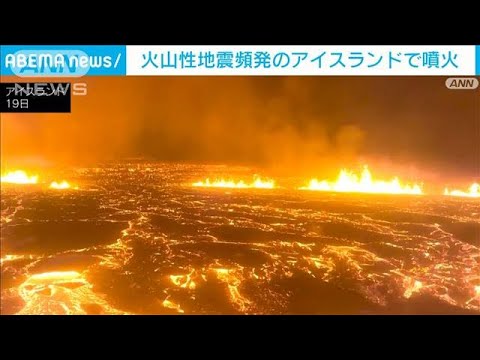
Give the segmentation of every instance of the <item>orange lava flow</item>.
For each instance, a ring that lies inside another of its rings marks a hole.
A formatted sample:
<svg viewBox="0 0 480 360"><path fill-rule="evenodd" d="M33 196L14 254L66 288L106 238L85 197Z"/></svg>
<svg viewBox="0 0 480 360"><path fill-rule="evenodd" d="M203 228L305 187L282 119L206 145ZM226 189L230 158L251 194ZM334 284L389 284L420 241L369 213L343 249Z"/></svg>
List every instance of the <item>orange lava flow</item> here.
<svg viewBox="0 0 480 360"><path fill-rule="evenodd" d="M189 274L183 275L170 275L170 279L174 285L175 285L182 288L187 288L193 291L196 287L196 283L192 278L194 271L193 269Z"/></svg>
<svg viewBox="0 0 480 360"><path fill-rule="evenodd" d="M318 191L339 192L362 193L393 194L407 194L418 195L423 194L421 186L417 184L402 184L398 178L396 177L389 181L377 180L373 178L371 173L367 166L365 166L360 176L359 176L352 172L345 169L342 169L336 181L332 182L325 180L320 181L316 179L312 179L307 186L301 187L300 190L311 190Z"/></svg>
<svg viewBox="0 0 480 360"><path fill-rule="evenodd" d="M265 180L258 177L255 177L253 182L247 183L242 180L238 181L221 179L217 179L213 181L207 178L205 181L199 181L192 184L192 186L197 187L225 188L236 188L240 189L251 188L267 189L271 189L275 188L275 182L269 179Z"/></svg>
<svg viewBox="0 0 480 360"><path fill-rule="evenodd" d="M1 183L22 184L37 184L38 182L38 176L36 175L29 176L25 171L21 170L17 170L15 171L9 172L1 176Z"/></svg>
<svg viewBox="0 0 480 360"><path fill-rule="evenodd" d="M220 268L212 268L218 279L226 284L227 284L231 302L236 305L239 310L244 313L248 311L248 307L251 305L251 301L244 297L239 291L239 287L243 281L243 277L234 269Z"/></svg>
<svg viewBox="0 0 480 360"><path fill-rule="evenodd" d="M167 298L162 302L162 306L163 306L166 308L173 309L177 311L179 313L184 313L184 311L185 310L181 309L180 305L177 304Z"/></svg>
<svg viewBox="0 0 480 360"><path fill-rule="evenodd" d="M93 313L104 314L126 314L126 313L113 308L103 298L92 291L92 286L85 278L83 274L76 271L55 271L31 275L26 281L19 286L18 292L25 304L23 308L16 314L35 314L66 315L73 314L77 315Z"/></svg>
<svg viewBox="0 0 480 360"><path fill-rule="evenodd" d="M444 192L444 195L448 196L467 197L471 197L475 198L480 197L480 185L477 183L473 183L469 188L467 192L466 192L459 190L449 190L447 187Z"/></svg>

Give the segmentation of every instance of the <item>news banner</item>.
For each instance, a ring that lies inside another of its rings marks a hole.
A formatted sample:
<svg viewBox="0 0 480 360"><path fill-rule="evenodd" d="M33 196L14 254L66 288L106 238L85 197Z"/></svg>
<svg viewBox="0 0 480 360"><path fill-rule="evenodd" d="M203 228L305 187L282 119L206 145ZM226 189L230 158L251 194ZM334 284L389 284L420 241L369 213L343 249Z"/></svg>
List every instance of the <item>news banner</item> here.
<svg viewBox="0 0 480 360"><path fill-rule="evenodd" d="M37 112L68 113L72 111L72 96L84 96L88 94L87 85L81 78L91 76L373 76L445 76L445 87L454 90L472 90L477 88L480 71L480 45L458 46L319 46L177 46L82 46L64 45L0 46L1 60L0 74L2 78L0 92L1 112Z"/></svg>

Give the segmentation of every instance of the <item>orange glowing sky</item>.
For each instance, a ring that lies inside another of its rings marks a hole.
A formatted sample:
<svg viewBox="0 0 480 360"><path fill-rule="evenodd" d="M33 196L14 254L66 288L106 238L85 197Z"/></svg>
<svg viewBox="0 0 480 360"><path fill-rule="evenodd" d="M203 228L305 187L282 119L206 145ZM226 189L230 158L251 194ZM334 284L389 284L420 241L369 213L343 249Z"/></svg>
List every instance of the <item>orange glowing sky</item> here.
<svg viewBox="0 0 480 360"><path fill-rule="evenodd" d="M72 114L2 114L2 166L13 167L23 164L39 166L62 163L96 162L132 156L141 156L156 160L199 162L257 164L283 169L308 170L311 176L327 169L329 178L341 167L349 167L365 161L373 166L379 163L367 160L372 158L421 170L434 169L436 173L477 176L480 153L473 151L480 142L477 116L473 110L478 104L475 92L452 92L444 87L444 78L346 77L91 77L80 80L88 83L88 96L72 96ZM12 81L7 76L2 81Z"/></svg>

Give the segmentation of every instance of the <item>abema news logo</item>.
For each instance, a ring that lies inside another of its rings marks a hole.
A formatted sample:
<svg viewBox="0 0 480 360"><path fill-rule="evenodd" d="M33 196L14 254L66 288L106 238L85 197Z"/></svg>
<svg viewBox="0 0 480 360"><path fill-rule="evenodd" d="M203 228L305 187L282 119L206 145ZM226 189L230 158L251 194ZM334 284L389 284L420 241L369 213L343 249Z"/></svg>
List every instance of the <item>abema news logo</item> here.
<svg viewBox="0 0 480 360"><path fill-rule="evenodd" d="M79 77L87 75L126 75L126 46L120 46L33 46L2 46L0 50L1 54L1 75L6 76L11 75L21 77Z"/></svg>

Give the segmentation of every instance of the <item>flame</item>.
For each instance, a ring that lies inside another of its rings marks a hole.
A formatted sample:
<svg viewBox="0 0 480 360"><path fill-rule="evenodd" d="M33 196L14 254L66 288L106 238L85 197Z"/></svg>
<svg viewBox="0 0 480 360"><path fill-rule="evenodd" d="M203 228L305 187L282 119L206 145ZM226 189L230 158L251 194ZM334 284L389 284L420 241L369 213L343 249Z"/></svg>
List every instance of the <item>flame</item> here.
<svg viewBox="0 0 480 360"><path fill-rule="evenodd" d="M38 177L37 175L29 176L25 171L21 170L16 170L18 171L9 172L4 175L1 176L1 181L2 183L23 184L36 184L38 181Z"/></svg>
<svg viewBox="0 0 480 360"><path fill-rule="evenodd" d="M60 189L58 190L65 189L69 189L73 187L66 181L64 179L62 182L58 182L54 181L50 184L49 188L54 189ZM78 189L78 186L76 186L72 188L74 189Z"/></svg>
<svg viewBox="0 0 480 360"><path fill-rule="evenodd" d="M238 181L231 180L219 179L212 181L208 178L204 181L199 181L192 184L192 186L197 187L205 187L228 188L252 188L271 189L275 187L275 182L269 179L265 180L258 177L255 177L253 182L247 183L242 180Z"/></svg>
<svg viewBox="0 0 480 360"><path fill-rule="evenodd" d="M411 185L407 184L403 186L397 176L390 181L374 180L367 166L365 166L361 174L360 178L354 173L345 169L341 170L336 182L332 183L325 180L319 181L316 179L312 179L307 186L299 188L303 190L328 191L341 192L376 193L395 194L413 194L418 195L423 193L420 185L416 184Z"/></svg>
<svg viewBox="0 0 480 360"><path fill-rule="evenodd" d="M466 192L459 190L454 190L450 191L447 187L444 192L444 195L449 196L470 197L480 197L480 186L478 183L474 183L469 187L468 192Z"/></svg>

